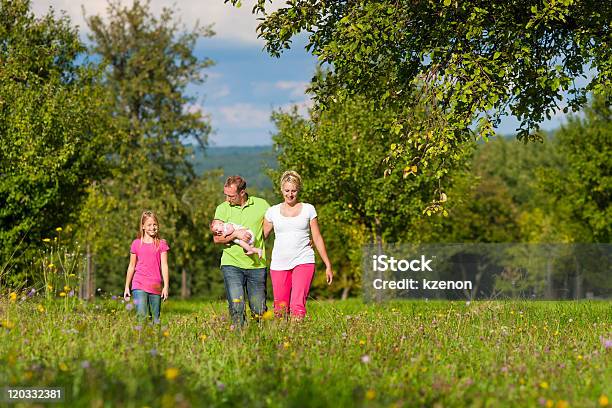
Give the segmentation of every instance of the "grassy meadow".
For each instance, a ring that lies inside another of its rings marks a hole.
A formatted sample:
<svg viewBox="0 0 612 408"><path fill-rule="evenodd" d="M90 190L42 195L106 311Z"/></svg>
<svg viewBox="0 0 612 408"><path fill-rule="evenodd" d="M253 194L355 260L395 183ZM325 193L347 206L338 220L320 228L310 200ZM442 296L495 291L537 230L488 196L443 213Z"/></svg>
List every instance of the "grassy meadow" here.
<svg viewBox="0 0 612 408"><path fill-rule="evenodd" d="M261 321L253 321L242 331L230 326L225 302L168 300L162 307L162 324L154 326L136 320L132 310L118 298L85 303L68 296L58 300L15 294L1 297L0 384L16 387L58 386L65 388L65 402L51 406L90 407L188 407L205 406L260 407L388 406L425 407L609 407L612 392L612 303L603 301L579 302L539 302L511 301L447 302L406 301L367 305L358 300L319 302L310 300L308 318L298 324L274 319L269 313Z"/></svg>

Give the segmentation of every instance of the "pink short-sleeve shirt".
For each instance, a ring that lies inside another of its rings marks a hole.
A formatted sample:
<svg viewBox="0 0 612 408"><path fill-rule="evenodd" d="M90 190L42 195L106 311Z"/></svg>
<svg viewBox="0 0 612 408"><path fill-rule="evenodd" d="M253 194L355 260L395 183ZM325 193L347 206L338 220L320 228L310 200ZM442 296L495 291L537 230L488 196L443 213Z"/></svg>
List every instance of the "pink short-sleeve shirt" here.
<svg viewBox="0 0 612 408"><path fill-rule="evenodd" d="M137 256L137 261L135 269L135 273L132 280L132 290L138 289L143 290L148 293L157 294L161 294L163 283L161 272L161 253L169 251L170 248L165 240L160 240L158 248L154 243L144 243L139 239L132 241L130 252Z"/></svg>

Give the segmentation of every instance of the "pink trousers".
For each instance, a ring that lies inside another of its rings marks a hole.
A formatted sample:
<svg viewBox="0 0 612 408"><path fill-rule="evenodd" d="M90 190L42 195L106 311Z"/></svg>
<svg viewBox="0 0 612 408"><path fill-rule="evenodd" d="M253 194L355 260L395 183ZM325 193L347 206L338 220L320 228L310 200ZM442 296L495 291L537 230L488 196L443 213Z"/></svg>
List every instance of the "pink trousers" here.
<svg viewBox="0 0 612 408"><path fill-rule="evenodd" d="M304 317L306 313L305 303L309 292L310 286L315 270L315 264L300 264L289 270L270 270L271 279L273 288L274 304L275 316L282 316L289 310L292 316L299 317Z"/></svg>

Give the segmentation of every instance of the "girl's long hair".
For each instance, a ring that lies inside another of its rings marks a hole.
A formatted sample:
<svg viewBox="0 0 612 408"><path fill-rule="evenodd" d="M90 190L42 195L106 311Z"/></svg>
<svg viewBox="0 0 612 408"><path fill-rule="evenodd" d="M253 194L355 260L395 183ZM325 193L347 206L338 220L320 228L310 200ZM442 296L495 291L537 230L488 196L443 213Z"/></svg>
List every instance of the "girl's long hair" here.
<svg viewBox="0 0 612 408"><path fill-rule="evenodd" d="M157 215L152 211L143 211L143 212L140 218L139 228L137 238L140 239L140 245L142 245L142 240L144 233L143 227L146 220L152 217L158 227L158 230L153 238L155 247L159 248L160 243L159 228L159 223Z"/></svg>

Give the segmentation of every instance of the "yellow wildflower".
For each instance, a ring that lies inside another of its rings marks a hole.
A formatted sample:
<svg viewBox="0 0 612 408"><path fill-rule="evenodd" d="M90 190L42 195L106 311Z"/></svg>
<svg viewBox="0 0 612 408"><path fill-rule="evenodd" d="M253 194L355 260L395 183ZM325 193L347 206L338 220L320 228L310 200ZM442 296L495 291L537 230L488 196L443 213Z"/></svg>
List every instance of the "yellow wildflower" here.
<svg viewBox="0 0 612 408"><path fill-rule="evenodd" d="M166 330L162 333L164 337L168 337L169 335L169 331Z"/></svg>
<svg viewBox="0 0 612 408"><path fill-rule="evenodd" d="M549 384L545 381L544 381L539 384L539 385L542 389L546 389L545 390L549 388Z"/></svg>
<svg viewBox="0 0 612 408"><path fill-rule="evenodd" d="M366 341L362 339L363 340L359 340L359 344L362 346L366 344Z"/></svg>
<svg viewBox="0 0 612 408"><path fill-rule="evenodd" d="M567 401L563 400L559 400L558 402L557 400L556 408L569 408L569 403Z"/></svg>
<svg viewBox="0 0 612 408"><path fill-rule="evenodd" d="M609 404L609 400L607 396L602 394L599 398L598 401L600 407L607 407Z"/></svg>
<svg viewBox="0 0 612 408"><path fill-rule="evenodd" d="M284 342L283 345L284 348L287 349L290 347L290 343L288 342Z"/></svg>
<svg viewBox="0 0 612 408"><path fill-rule="evenodd" d="M47 243L51 241L51 239L49 238L45 238L41 240L46 243Z"/></svg>
<svg viewBox="0 0 612 408"><path fill-rule="evenodd" d="M366 392L365 397L368 400L372 400L376 398L376 391L372 389L370 389Z"/></svg>
<svg viewBox="0 0 612 408"><path fill-rule="evenodd" d="M62 227L57 227L56 230L57 232L61 232L63 230Z"/></svg>
<svg viewBox="0 0 612 408"><path fill-rule="evenodd" d="M51 262L48 266L49 269L51 269L55 268L55 265L52 263Z"/></svg>
<svg viewBox="0 0 612 408"><path fill-rule="evenodd" d="M37 310L42 313L46 312L45 311L44 305L43 307L40 303L37 307Z"/></svg>
<svg viewBox="0 0 612 408"><path fill-rule="evenodd" d="M553 401L549 399L549 400L546 401L545 406L547 408L552 408L554 405L554 401Z"/></svg>
<svg viewBox="0 0 612 408"><path fill-rule="evenodd" d="M170 367L165 370L165 375L166 379L170 381L174 381L179 375L179 373L180 373L178 368Z"/></svg>
<svg viewBox="0 0 612 408"><path fill-rule="evenodd" d="M207 335L203 334L202 333L199 337L201 341L205 341L207 339Z"/></svg>
<svg viewBox="0 0 612 408"><path fill-rule="evenodd" d="M65 372L69 370L68 366L63 362L62 362L59 364L59 368L60 370Z"/></svg>
<svg viewBox="0 0 612 408"><path fill-rule="evenodd" d="M71 287L69 286L64 286L64 290L65 292L69 292L71 289Z"/></svg>
<svg viewBox="0 0 612 408"><path fill-rule="evenodd" d="M75 277L77 276L73 273L72 273L67 276L71 277Z"/></svg>
<svg viewBox="0 0 612 408"><path fill-rule="evenodd" d="M17 297L17 294L15 292L11 292L9 296L10 297L10 301L16 301Z"/></svg>
<svg viewBox="0 0 612 408"><path fill-rule="evenodd" d="M14 323L8 320L4 320L1 325L6 328L10 330L11 329L15 327Z"/></svg>
<svg viewBox="0 0 612 408"><path fill-rule="evenodd" d="M52 291L53 290L53 286L49 284L48 283L47 287L49 291Z"/></svg>
<svg viewBox="0 0 612 408"><path fill-rule="evenodd" d="M65 297L66 295L66 293L64 292L60 292L59 295L61 297Z"/></svg>
<svg viewBox="0 0 612 408"><path fill-rule="evenodd" d="M273 311L269 310L265 312L264 312L262 316L263 319L265 320L269 320L273 319L274 315Z"/></svg>
<svg viewBox="0 0 612 408"><path fill-rule="evenodd" d="M242 300L238 298L236 298L231 301L234 303L240 303Z"/></svg>

